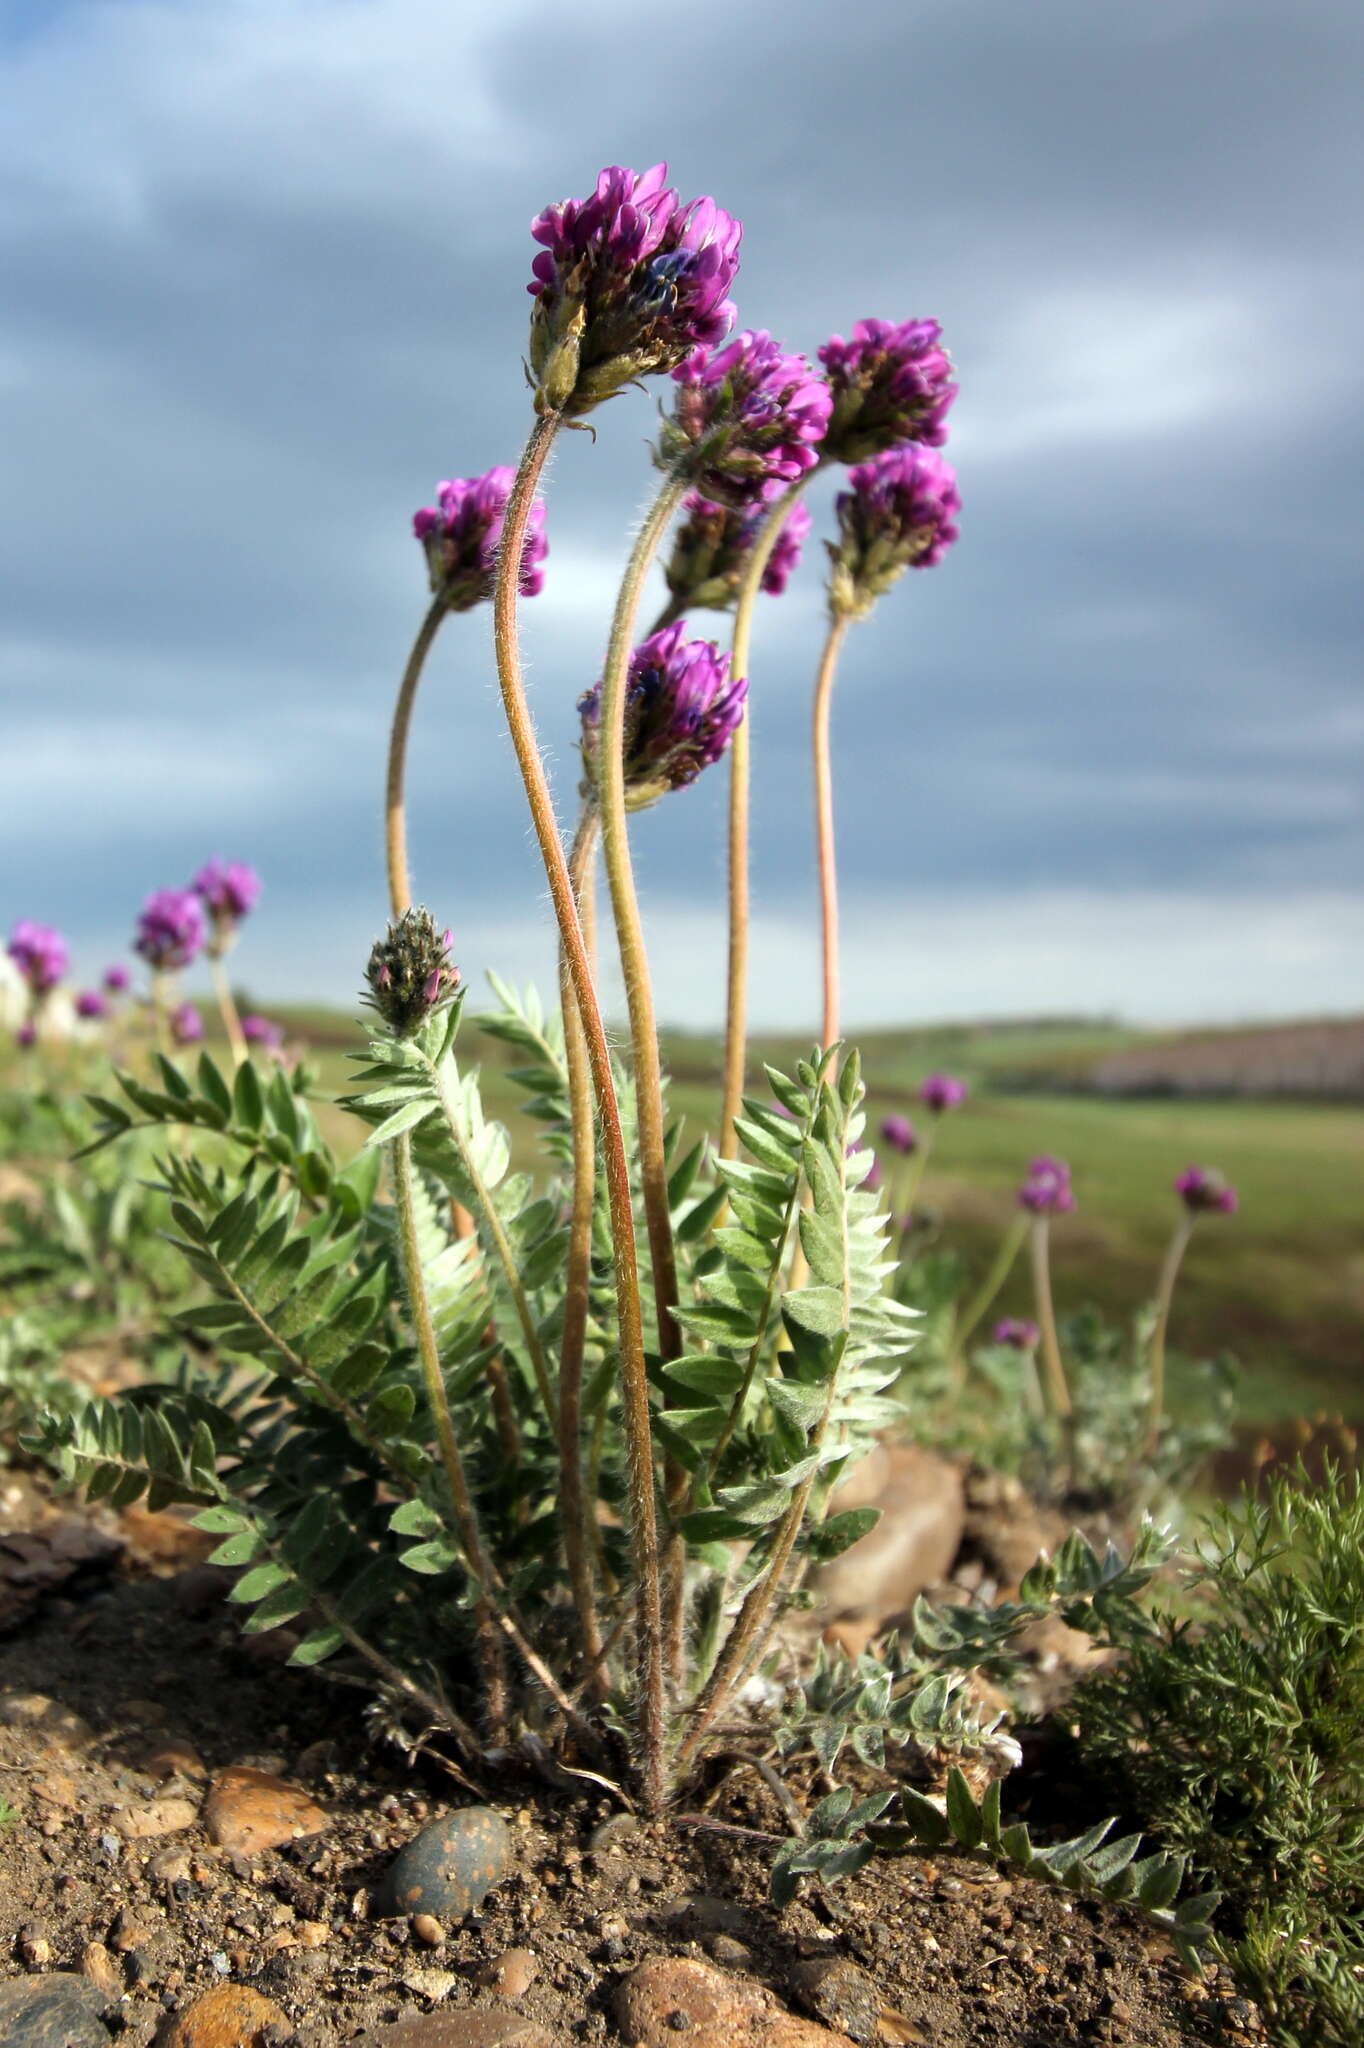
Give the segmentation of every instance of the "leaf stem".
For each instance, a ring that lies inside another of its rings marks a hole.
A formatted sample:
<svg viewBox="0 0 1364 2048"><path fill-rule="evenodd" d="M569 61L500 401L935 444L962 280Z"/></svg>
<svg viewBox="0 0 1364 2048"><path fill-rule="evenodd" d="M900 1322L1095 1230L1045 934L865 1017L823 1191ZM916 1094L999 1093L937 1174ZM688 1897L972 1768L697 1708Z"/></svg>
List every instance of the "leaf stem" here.
<svg viewBox="0 0 1364 2048"><path fill-rule="evenodd" d="M474 1605L477 1656L481 1668L489 1726L496 1740L503 1739L507 1717L507 1682L496 1617L488 1592L492 1577L451 1414L423 1270L414 1201L414 1176L410 1132L401 1132L393 1141L391 1156L400 1251L421 1370L467 1566L478 1587Z"/></svg>
<svg viewBox="0 0 1364 2048"><path fill-rule="evenodd" d="M749 922L749 884L748 861L750 760L748 707L730 744L727 1001L720 1145L721 1158L737 1157L738 1144L733 1122L740 1112L745 1077ZM731 646L731 675L747 677L753 611L764 573L788 515L809 478L803 476L776 500L754 542L738 592Z"/></svg>
<svg viewBox="0 0 1364 2048"><path fill-rule="evenodd" d="M534 493L562 418L555 412L538 415L521 460L505 512L494 604L494 630L499 686L583 1026L598 1112L612 1226L632 1548L636 1583L636 1645L643 1797L650 1811L661 1811L666 1799L665 1733L666 1713L654 1463L629 1169L608 1043L547 780L526 701L520 666L517 609L519 566Z"/></svg>
<svg viewBox="0 0 1364 2048"><path fill-rule="evenodd" d="M405 762L413 708L425 663L448 608L443 595L434 596L421 622L400 682L391 725L387 763L385 815L385 850L391 914L397 920L411 906L412 897L407 855L405 803Z"/></svg>

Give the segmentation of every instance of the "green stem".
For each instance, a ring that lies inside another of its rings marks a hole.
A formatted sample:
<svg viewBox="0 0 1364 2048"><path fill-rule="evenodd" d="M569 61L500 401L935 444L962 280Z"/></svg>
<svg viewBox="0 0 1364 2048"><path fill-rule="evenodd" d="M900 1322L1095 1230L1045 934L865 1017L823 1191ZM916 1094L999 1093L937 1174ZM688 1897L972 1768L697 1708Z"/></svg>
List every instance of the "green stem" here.
<svg viewBox="0 0 1364 2048"><path fill-rule="evenodd" d="M498 1261L514 1307L540 1395L552 1427L557 1423L558 1404L550 1377L546 1355L534 1314L517 1266L516 1257L490 1191L479 1170L463 1124L463 1109L451 1086L451 1070L448 1062L430 1063L428 1068L447 1126L457 1151L480 1217Z"/></svg>
<svg viewBox="0 0 1364 2048"><path fill-rule="evenodd" d="M1159 1435L1164 1403L1166 1339L1174 1289L1183 1258L1192 1234L1194 1222L1192 1215L1184 1214L1177 1225L1164 1258L1158 1287L1156 1320L1151 1339L1149 1359L1150 1399L1147 1444L1148 1454L1155 1449Z"/></svg>
<svg viewBox="0 0 1364 2048"><path fill-rule="evenodd" d="M572 1204L563 1309L559 1372L559 1507L566 1562L579 1623L589 1691L600 1701L608 1695L610 1685L598 1612L592 1541L583 1482L581 1435L583 1366L590 1301L591 1257L596 1185L596 1135L592 1085L585 1037L563 948L559 954L559 980L573 1145ZM570 873L586 942L593 926L593 869L598 823L594 805L585 799L570 857Z"/></svg>
<svg viewBox="0 0 1364 2048"><path fill-rule="evenodd" d="M769 1562L746 1594L718 1661L697 1698L690 1728L679 1747L676 1760L679 1771L689 1764L743 1672L753 1646L765 1629L801 1528L819 1469L818 1462L796 1489L775 1537ZM825 1439L833 1404L846 1337L828 1376L824 1405L808 1441L806 1455L816 1460ZM851 1274L845 1207L841 1285L843 1330L847 1331L851 1315Z"/></svg>
<svg viewBox="0 0 1364 2048"><path fill-rule="evenodd" d="M1039 1328L1044 1384L1049 1410L1069 1430L1073 1417L1073 1406L1061 1356L1051 1287L1049 1265L1049 1218L1045 1215L1035 1215L1032 1220L1030 1234L1031 1261L1036 1315Z"/></svg>
<svg viewBox="0 0 1364 2048"><path fill-rule="evenodd" d="M1028 1233L1029 1222L1026 1213L1015 1214L1004 1236L988 1273L969 1303L955 1331L948 1359L949 1371L954 1370L960 1357L964 1354L968 1339L994 1301L1008 1276Z"/></svg>
<svg viewBox="0 0 1364 2048"><path fill-rule="evenodd" d="M424 665L448 608L443 594L433 598L419 628L402 677L392 719L387 762L385 828L386 865L392 918L397 919L411 906L412 898L407 856L405 809L405 762L413 708Z"/></svg>
<svg viewBox="0 0 1364 2048"><path fill-rule="evenodd" d="M499 1740L505 1730L507 1711L506 1676L496 1618L488 1592L492 1577L453 1424L423 1270L414 1201L414 1178L410 1133L404 1132L393 1141L391 1157L400 1251L418 1355L467 1567L479 1590L474 1603L477 1653L482 1675L490 1729Z"/></svg>
<svg viewBox="0 0 1364 2048"><path fill-rule="evenodd" d="M223 958L219 953L210 956L210 972L220 1013L235 1066L240 1066L248 1056L248 1049Z"/></svg>
<svg viewBox="0 0 1364 2048"><path fill-rule="evenodd" d="M823 1012L822 1045L828 1050L839 1038L840 1010L839 942L837 874L830 740L830 704L838 657L849 621L845 614L835 613L831 618L818 669L813 699L812 750L816 807L816 836L821 912Z"/></svg>
<svg viewBox="0 0 1364 2048"><path fill-rule="evenodd" d="M720 1138L720 1157L736 1158L739 1142L733 1125L741 1110L746 1060L749 917L749 884L748 863L750 762L749 719L747 708L730 744L727 1003ZM738 592L731 646L731 675L747 677L753 612L764 573L788 515L809 477L798 479L774 504L754 542Z"/></svg>
<svg viewBox="0 0 1364 2048"><path fill-rule="evenodd" d="M611 627L602 686L596 776L604 861L629 1011L636 1096L642 1190L655 1293L659 1349L665 1360L680 1355L680 1334L671 1314L677 1303L677 1277L667 1179L661 1066L652 985L630 852L625 771L625 736L629 664L640 598L651 563L686 486L684 477L667 476L640 528L621 583Z"/></svg>
<svg viewBox="0 0 1364 2048"><path fill-rule="evenodd" d="M531 504L562 416L549 411L536 417L505 512L494 604L494 636L500 690L584 1030L601 1129L602 1152L612 1224L623 1413L627 1452L630 1528L636 1586L636 1644L642 1787L647 1808L660 1812L666 1800L666 1708L654 1462L629 1168L606 1033L547 781L526 700L520 665L517 604L520 565Z"/></svg>

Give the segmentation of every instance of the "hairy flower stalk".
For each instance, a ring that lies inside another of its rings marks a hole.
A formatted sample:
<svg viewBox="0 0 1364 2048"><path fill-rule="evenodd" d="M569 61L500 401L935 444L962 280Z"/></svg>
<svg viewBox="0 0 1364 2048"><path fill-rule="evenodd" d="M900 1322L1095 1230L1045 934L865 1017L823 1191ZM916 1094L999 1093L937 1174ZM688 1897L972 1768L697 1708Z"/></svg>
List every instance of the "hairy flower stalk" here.
<svg viewBox="0 0 1364 2048"><path fill-rule="evenodd" d="M391 726L386 772L385 845L391 916L398 919L413 901L406 840L405 767L413 710L424 667L446 613L467 611L492 598L506 505L514 479L513 469L502 464L475 478L445 480L438 485L436 505L420 508L413 518L413 532L424 549L433 596L414 640L400 683ZM544 583L543 562L548 551L542 503L531 507L522 549L520 594L537 595Z"/></svg>
<svg viewBox="0 0 1364 2048"><path fill-rule="evenodd" d="M835 500L840 532L838 543L830 543L829 627L816 678L812 722L812 750L816 804L817 865L821 900L823 1040L826 1049L838 1039L840 1024L837 878L830 744L830 702L839 654L849 622L867 618L876 602L908 568L933 566L958 534L952 518L960 503L952 469L930 449L914 445L895 449L850 471L849 488ZM917 1168L920 1175L927 1160L921 1157Z"/></svg>
<svg viewBox="0 0 1364 2048"><path fill-rule="evenodd" d="M248 1054L248 1044L223 961L236 940L241 919L251 912L260 894L260 878L247 863L212 858L195 875L191 885L207 912L208 930L205 949L209 960L210 974L234 1065L240 1065Z"/></svg>
<svg viewBox="0 0 1364 2048"><path fill-rule="evenodd" d="M730 748L730 792L727 857L728 872L726 1010L719 1151L722 1159L736 1158L739 1144L734 1122L740 1113L745 1082L749 929L750 722L746 709L732 736ZM769 563L810 473L791 484L771 506L753 542L739 587L731 644L731 672L748 677L753 609Z"/></svg>
<svg viewBox="0 0 1364 2048"><path fill-rule="evenodd" d="M644 1797L651 1810L661 1810L666 1798L666 1711L653 1450L628 1161L603 1019L546 776L525 697L519 654L516 573L534 495L562 417L555 411L542 409L528 440L506 509L494 604L494 636L499 686L583 1028L597 1107L612 1228L624 1428L626 1433L630 1530L635 1577L637 1674Z"/></svg>
<svg viewBox="0 0 1364 2048"><path fill-rule="evenodd" d="M581 1634L587 1690L600 1702L610 1690L599 1617L590 1512L584 1485L581 1435L584 1356L590 1300L591 1259L596 1180L596 1132L592 1083L585 1036L565 951L559 947L559 982L572 1136L572 1201L560 1344L558 1441L560 1486L559 1507L566 1562ZM591 947L594 921L594 871L599 825L595 804L588 793L584 800L570 856L570 875L585 943Z"/></svg>
<svg viewBox="0 0 1364 2048"><path fill-rule="evenodd" d="M1049 1227L1051 1215L1071 1212L1075 1205L1067 1163L1046 1154L1033 1159L1018 1194L1019 1205L1030 1219L1030 1250L1036 1318L1039 1327L1044 1389L1051 1414L1059 1420L1068 1439L1073 1433L1073 1405L1062 1361L1051 1289L1049 1259Z"/></svg>
<svg viewBox="0 0 1364 2048"><path fill-rule="evenodd" d="M1218 1170L1190 1166L1174 1180L1174 1189L1181 1199L1182 1209L1163 1261L1156 1295L1156 1314L1149 1351L1149 1410L1147 1440L1148 1454L1156 1449L1164 1409L1166 1342L1174 1290L1182 1262L1199 1216L1234 1213L1238 1205L1235 1189Z"/></svg>
<svg viewBox="0 0 1364 2048"><path fill-rule="evenodd" d="M414 1178L410 1131L396 1135L389 1148L402 1268L420 1366L466 1564L477 1589L474 1604L477 1655L483 1684L489 1730L498 1741L506 1734L507 1680L498 1622L490 1599L492 1576L451 1413L425 1279L415 1207ZM429 913L416 909L405 914L373 948L366 972L370 1001L396 1036L405 1038L454 993L459 977L449 958L449 934L438 935Z"/></svg>

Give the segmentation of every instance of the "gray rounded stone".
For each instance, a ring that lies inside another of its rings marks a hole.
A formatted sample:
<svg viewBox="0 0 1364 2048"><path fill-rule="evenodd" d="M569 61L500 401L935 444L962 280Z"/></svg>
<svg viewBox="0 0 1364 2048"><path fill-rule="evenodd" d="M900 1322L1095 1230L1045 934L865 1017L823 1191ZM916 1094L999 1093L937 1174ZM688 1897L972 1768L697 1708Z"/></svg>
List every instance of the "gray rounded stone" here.
<svg viewBox="0 0 1364 2048"><path fill-rule="evenodd" d="M382 1918L425 1913L447 1921L461 1920L480 1907L488 1892L506 1877L512 1865L512 1840L505 1822L492 1808L470 1805L429 1823L401 1850L379 1886L375 1907Z"/></svg>
<svg viewBox="0 0 1364 2048"><path fill-rule="evenodd" d="M81 1975L65 1972L52 1972L0 1981L0 2048L109 2048L110 2034L98 2015L110 2004L109 1996Z"/></svg>

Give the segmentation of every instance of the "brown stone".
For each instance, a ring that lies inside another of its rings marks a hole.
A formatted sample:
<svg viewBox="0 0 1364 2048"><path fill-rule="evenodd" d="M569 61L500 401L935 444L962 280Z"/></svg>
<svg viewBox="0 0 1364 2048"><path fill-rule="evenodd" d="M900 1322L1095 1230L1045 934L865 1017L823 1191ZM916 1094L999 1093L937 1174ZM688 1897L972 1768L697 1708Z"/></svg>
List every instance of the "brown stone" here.
<svg viewBox="0 0 1364 2048"><path fill-rule="evenodd" d="M479 1968L476 1980L480 1985L491 1989L503 1997L512 2000L521 1999L539 1972L538 1959L531 1950L524 1948L511 1948Z"/></svg>
<svg viewBox="0 0 1364 2048"><path fill-rule="evenodd" d="M180 1797L164 1797L138 1807L124 1807L113 1815L113 1829L127 1840L149 1839L180 1831L195 1825L199 1817L196 1805L190 1800Z"/></svg>
<svg viewBox="0 0 1364 2048"><path fill-rule="evenodd" d="M905 1445L889 1452L889 1474L874 1504L883 1510L877 1526L815 1575L816 1613L825 1623L857 1624L865 1642L896 1616L906 1613L920 1594L947 1574L959 1547L965 1522L964 1487L959 1467L917 1446ZM862 1647L843 1634L845 1647Z"/></svg>
<svg viewBox="0 0 1364 2048"><path fill-rule="evenodd" d="M417 1913L412 1916L410 1924L412 1932L417 1941L428 1947L439 1947L444 1941L445 1931L439 1919L429 1913Z"/></svg>
<svg viewBox="0 0 1364 2048"><path fill-rule="evenodd" d="M223 1984L205 1993L186 2009L165 2021L155 2037L155 2048L262 2048L263 2036L272 2026L291 2031L283 2010L271 2000L246 1985Z"/></svg>
<svg viewBox="0 0 1364 2048"><path fill-rule="evenodd" d="M615 2011L624 2039L633 2048L676 2048L681 2035L689 2048L851 2048L848 2036L789 2013L767 1989L752 1980L733 1977L697 1959L674 1957L653 1959L635 1968L618 1989Z"/></svg>
<svg viewBox="0 0 1364 2048"><path fill-rule="evenodd" d="M25 1733L35 1735L55 1747L68 1750L81 1749L94 1740L94 1731L82 1717L59 1702L39 1693L0 1693L0 1724L23 1729Z"/></svg>
<svg viewBox="0 0 1364 2048"><path fill-rule="evenodd" d="M175 1509L152 1511L140 1504L124 1509L120 1517L121 1527L135 1548L156 1561L192 1565L203 1561L219 1539L192 1527L185 1514Z"/></svg>
<svg viewBox="0 0 1364 2048"><path fill-rule="evenodd" d="M101 1942L93 1941L86 1944L81 1952L79 1965L81 1974L99 1989L112 1997L120 1996L124 1988L121 1975L107 1947Z"/></svg>
<svg viewBox="0 0 1364 2048"><path fill-rule="evenodd" d="M328 1826L328 1814L302 1791L269 1774L244 1766L233 1766L219 1774L212 1783L204 1809L204 1822L214 1844L249 1856L320 1831Z"/></svg>
<svg viewBox="0 0 1364 2048"><path fill-rule="evenodd" d="M561 2044L541 2025L519 2014L485 2008L435 2012L406 2020L362 2036L361 2044L376 2044L376 2048L561 2048Z"/></svg>
<svg viewBox="0 0 1364 2048"><path fill-rule="evenodd" d="M789 1973L790 1988L807 2010L826 2023L840 2028L861 2045L876 2042L882 2002L879 1992L869 1975L847 1956L819 1956L795 1963Z"/></svg>
<svg viewBox="0 0 1364 2048"><path fill-rule="evenodd" d="M156 1744L141 1766L145 1774L158 1782L177 1775L196 1784L205 1781L209 1775L207 1767L198 1752L188 1743L172 1738Z"/></svg>

